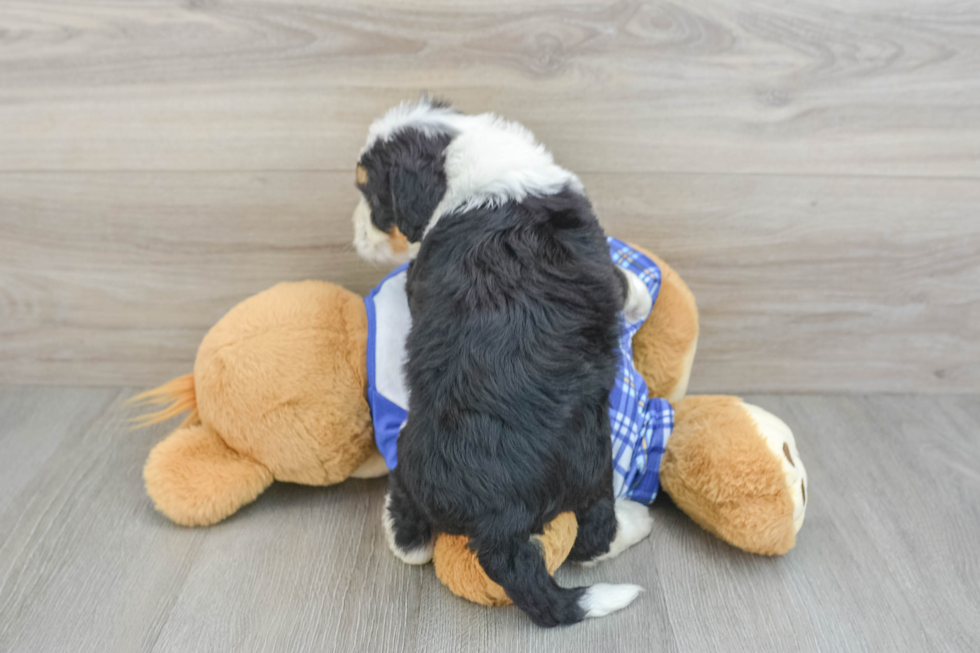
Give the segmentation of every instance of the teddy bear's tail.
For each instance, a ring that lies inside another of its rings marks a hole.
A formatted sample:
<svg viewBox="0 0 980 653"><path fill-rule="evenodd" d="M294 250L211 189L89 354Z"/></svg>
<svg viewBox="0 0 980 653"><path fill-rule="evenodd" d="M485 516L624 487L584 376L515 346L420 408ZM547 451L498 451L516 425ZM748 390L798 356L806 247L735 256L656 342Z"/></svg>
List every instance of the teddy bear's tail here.
<svg viewBox="0 0 980 653"><path fill-rule="evenodd" d="M141 428L162 422L188 411L190 412L180 426L185 427L200 422L197 406L194 377L193 373L189 373L172 380L158 387L139 394L129 399L126 405L167 405L160 410L133 418L134 428Z"/></svg>

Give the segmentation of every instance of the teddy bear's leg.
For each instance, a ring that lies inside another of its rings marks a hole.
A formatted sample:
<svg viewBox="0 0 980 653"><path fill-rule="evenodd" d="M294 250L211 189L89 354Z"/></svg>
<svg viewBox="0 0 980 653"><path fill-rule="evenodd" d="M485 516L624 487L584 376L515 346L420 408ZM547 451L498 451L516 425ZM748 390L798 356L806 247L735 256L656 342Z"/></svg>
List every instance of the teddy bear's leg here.
<svg viewBox="0 0 980 653"><path fill-rule="evenodd" d="M377 452L367 396L367 315L363 298L337 285L321 282L283 283L243 301L222 318L202 340L194 367L197 408L202 422L214 428L231 449L248 455L271 471L277 480L313 485L330 485L344 481Z"/></svg>
<svg viewBox="0 0 980 653"><path fill-rule="evenodd" d="M382 455L378 452L376 446L369 456L369 458L350 474L350 477L362 479L376 478L386 475L389 471L386 463Z"/></svg>
<svg viewBox="0 0 980 653"><path fill-rule="evenodd" d="M146 488L157 509L178 524L189 526L202 526L217 523L252 501L272 483L273 475L267 468L257 462L230 449L217 433L202 424L179 428L153 448L144 467L144 477Z"/></svg>
<svg viewBox="0 0 980 653"><path fill-rule="evenodd" d="M634 363L648 385L650 396L664 398L673 403L679 401L686 393L698 341L699 327L697 306L693 294L678 274L659 258L637 247L657 263L661 270L661 284L657 298L650 315L633 338Z"/></svg>
<svg viewBox="0 0 980 653"><path fill-rule="evenodd" d="M675 425L662 461L660 473L661 484L677 505L701 526L735 546L750 552L772 555L783 554L794 546L796 534L803 522L807 498L807 477L790 429L778 418L761 408L745 403L740 398L724 396L697 396L686 398L675 405Z"/></svg>
<svg viewBox="0 0 980 653"><path fill-rule="evenodd" d="M765 440L771 454L780 460L793 504L793 524L794 536L801 528L805 517L806 501L807 473L796 446L794 435L788 426L779 418L761 407L743 402L743 406L753 418Z"/></svg>

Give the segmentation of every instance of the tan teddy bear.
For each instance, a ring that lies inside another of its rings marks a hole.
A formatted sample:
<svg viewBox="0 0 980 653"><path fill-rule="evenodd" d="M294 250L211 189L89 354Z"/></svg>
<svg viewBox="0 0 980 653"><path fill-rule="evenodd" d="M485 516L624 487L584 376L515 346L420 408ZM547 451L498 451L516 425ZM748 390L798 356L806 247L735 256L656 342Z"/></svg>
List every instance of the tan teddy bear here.
<svg viewBox="0 0 980 653"><path fill-rule="evenodd" d="M144 470L146 487L158 510L180 525L205 526L222 520L258 497L274 480L327 486L352 478L382 476L388 470L376 446L366 391L367 318L363 297L326 282L281 283L236 305L207 333L198 350L194 372L134 398L139 402L170 405L139 420L140 425L153 424L190 410L182 425L152 450ZM667 398L675 409L674 426L660 464L660 484L678 506L706 530L746 551L770 555L783 554L793 547L806 510L806 474L789 427L765 410L729 396L684 397L697 344L699 320L693 295L673 269L651 255L662 271L661 285L653 310L633 339L634 362L653 396ZM463 537L439 535L433 559L438 575L455 594L491 606L510 602L501 588L486 577ZM540 537L550 573L562 563L573 545L577 529L574 516L567 512L554 520Z"/></svg>

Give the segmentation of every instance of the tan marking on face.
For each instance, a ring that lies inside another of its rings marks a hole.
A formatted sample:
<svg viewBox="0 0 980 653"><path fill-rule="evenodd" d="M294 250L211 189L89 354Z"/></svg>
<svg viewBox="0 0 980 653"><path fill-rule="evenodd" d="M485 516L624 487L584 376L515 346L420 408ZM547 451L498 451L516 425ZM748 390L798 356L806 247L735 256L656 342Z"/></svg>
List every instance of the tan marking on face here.
<svg viewBox="0 0 980 653"><path fill-rule="evenodd" d="M409 244L407 238L398 228L399 227L393 225L389 232L389 242L393 253L398 254L406 252Z"/></svg>
<svg viewBox="0 0 980 653"><path fill-rule="evenodd" d="M359 164L356 167L356 180L357 184L362 185L366 184L368 180L368 171L363 165Z"/></svg>

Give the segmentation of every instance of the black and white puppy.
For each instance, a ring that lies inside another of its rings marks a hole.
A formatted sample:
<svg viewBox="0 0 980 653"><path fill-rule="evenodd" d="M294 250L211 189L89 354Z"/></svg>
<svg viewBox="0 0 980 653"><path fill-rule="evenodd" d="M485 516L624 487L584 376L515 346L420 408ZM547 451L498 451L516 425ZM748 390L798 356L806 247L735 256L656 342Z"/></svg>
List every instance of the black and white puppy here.
<svg viewBox="0 0 980 653"><path fill-rule="evenodd" d="M646 506L629 501L614 501L608 402L616 368L621 310L647 315L650 299L641 282L624 277L611 261L605 237L577 176L555 164L549 152L524 127L489 114L465 115L444 104L424 99L395 108L372 125L355 173L363 197L354 214L356 250L374 261L412 261L405 283L413 325L407 339L406 383L410 392L408 420L398 439L398 465L391 473L384 521L392 551L406 562L418 564L431 560L434 533L466 534L485 571L536 624L553 627L607 614L627 606L641 590L636 586L598 584L586 588L562 589L547 572L535 535L560 512L574 510L580 529L569 559L586 563L613 556L648 535L652 524Z"/></svg>

